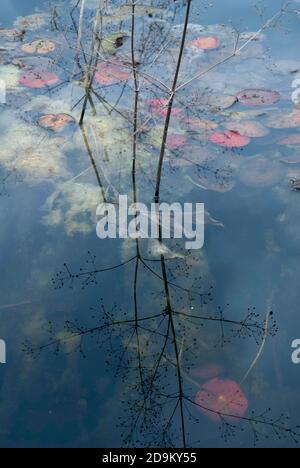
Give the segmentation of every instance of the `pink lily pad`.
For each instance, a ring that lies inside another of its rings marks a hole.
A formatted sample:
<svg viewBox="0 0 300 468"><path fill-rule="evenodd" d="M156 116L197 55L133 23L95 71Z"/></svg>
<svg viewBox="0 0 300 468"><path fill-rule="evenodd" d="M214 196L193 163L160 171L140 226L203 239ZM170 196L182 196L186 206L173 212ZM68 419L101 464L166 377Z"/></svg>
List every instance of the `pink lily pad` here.
<svg viewBox="0 0 300 468"><path fill-rule="evenodd" d="M60 131L62 130L69 125L75 123L75 121L73 117L67 114L47 114L39 118L38 122L40 126L46 129L54 131Z"/></svg>
<svg viewBox="0 0 300 468"><path fill-rule="evenodd" d="M219 48L221 43L219 38L214 36L202 36L195 39L188 44L189 46L204 50L210 50Z"/></svg>
<svg viewBox="0 0 300 468"><path fill-rule="evenodd" d="M166 146L170 149L176 149L186 144L187 140L187 139L184 135L180 134L171 134L167 137L167 141Z"/></svg>
<svg viewBox="0 0 300 468"><path fill-rule="evenodd" d="M34 69L26 72L21 76L20 80L20 84L26 87L31 88L36 88L36 89L53 86L59 82L59 77L55 73L51 72Z"/></svg>
<svg viewBox="0 0 300 468"><path fill-rule="evenodd" d="M205 383L200 391L196 394L196 403L200 411L212 420L216 422L219 422L225 417L230 420L235 421L240 417L244 416L248 407L248 401L238 384L232 380L226 380L215 378Z"/></svg>
<svg viewBox="0 0 300 468"><path fill-rule="evenodd" d="M95 81L99 84L106 86L118 83L118 82L127 81L130 75L126 69L119 64L112 64L105 62L101 62L103 63L98 64L98 70L95 74Z"/></svg>
<svg viewBox="0 0 300 468"><path fill-rule="evenodd" d="M246 146L251 142L250 138L246 136L240 134L239 132L231 130L226 130L223 132L218 132L211 135L209 139L212 142L220 146L230 148L238 148Z"/></svg>
<svg viewBox="0 0 300 468"><path fill-rule="evenodd" d="M246 89L237 94L237 98L239 102L245 105L252 106L257 106L270 105L278 102L280 98L280 94L276 91L261 89Z"/></svg>
<svg viewBox="0 0 300 468"><path fill-rule="evenodd" d="M21 50L26 53L32 54L36 53L41 54L46 54L54 51L56 47L54 43L52 41L44 39L45 40L38 40L25 44L21 47Z"/></svg>
<svg viewBox="0 0 300 468"><path fill-rule="evenodd" d="M157 99L152 99L148 101L148 102L150 106L151 113L158 116L162 117L166 117L166 116L168 112L168 108L169 100L165 98L155 98ZM182 109L173 107L172 110L172 115L175 116L180 114L184 111Z"/></svg>
<svg viewBox="0 0 300 468"><path fill-rule="evenodd" d="M279 145L300 145L300 135L299 133L297 134L290 135L290 136L279 141L278 142Z"/></svg>
<svg viewBox="0 0 300 468"><path fill-rule="evenodd" d="M261 124L257 122L253 121L242 121L240 122L228 122L224 125L227 129L232 130L238 132L242 135L251 138L256 137L264 137L269 134L269 130Z"/></svg>

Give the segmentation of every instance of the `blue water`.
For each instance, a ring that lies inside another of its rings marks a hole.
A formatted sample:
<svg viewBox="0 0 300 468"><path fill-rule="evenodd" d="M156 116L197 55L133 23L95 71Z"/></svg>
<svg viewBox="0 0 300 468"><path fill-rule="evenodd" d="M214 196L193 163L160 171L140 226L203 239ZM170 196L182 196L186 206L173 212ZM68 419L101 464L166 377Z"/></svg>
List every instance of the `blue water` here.
<svg viewBox="0 0 300 468"><path fill-rule="evenodd" d="M172 432L164 439L164 428L168 421L173 394L177 395L178 383L174 375L173 341L169 342L156 385L161 391L160 398L155 392L147 407L149 419L146 428L136 424L132 439L125 441L129 429L121 424L135 422L137 403L147 390L147 371L159 356L166 330L165 322L142 324L138 336L146 355L143 386L139 381L136 341L130 338L135 329L118 327L108 334L95 332L91 337L87 330L105 322L132 319L134 315L134 297L135 261L103 273L98 270L119 265L135 255L135 244L117 240L100 241L96 235L94 217L88 214L88 194L78 198L82 182L95 189L91 197L102 196L93 170L77 180L70 192L64 191L68 182L90 166L86 148L70 133L69 138L75 144L65 151L61 178L51 180L54 161L45 147L41 158L49 158L49 175L33 177L34 167L24 172L24 162L15 175L7 162L1 163L0 232L1 281L0 286L0 336L7 344L7 363L0 366L0 447L107 447L164 445L182 447L182 429L178 415L174 418ZM295 444L288 429L283 440L275 435L272 424L282 413L291 418L286 424L289 429L300 423L300 367L291 362L291 342L300 336L298 280L300 273L299 250L299 194L291 188L288 171L300 172L299 165L286 165L282 170L282 177L269 186L256 187L244 185L238 175L234 189L224 193L188 185L187 174L196 180L197 170L179 166L174 170L165 165L161 192L164 200L204 202L212 217L221 221L225 227L206 225L204 250L189 254L174 242L167 247L183 256L168 263L169 280L180 287L170 287L173 306L177 311L217 317L220 307L226 319L242 321L250 309L255 308L261 324L273 310L278 330L275 336L268 336L254 366L243 383L243 377L257 354L262 342L262 336L235 337L231 325L225 325L225 337L218 322L197 328L198 321L178 321L178 334L184 350L182 359L183 381L186 395L192 403L206 378L192 377L196 385L184 377L207 364L217 364L223 368L219 378L239 382L248 402L247 418L262 421L258 428L261 433L256 445L272 447L291 447ZM235 436L224 438L218 424L186 400L187 445L194 447L253 446L254 430L247 421L238 421ZM194 1L191 18L193 24L225 24L246 32L260 29L261 20L251 1L223 0L212 2ZM265 32L264 54L274 63L283 60L299 61L299 27L296 2L292 2L291 11L276 28ZM136 295L140 317L164 313L166 304L158 254L153 262L147 262L156 275L139 263ZM253 140L245 149L230 151L221 149L220 157L237 163L258 154L273 160L278 149L277 140L298 132L294 129L273 129L267 137ZM16 17L47 10L47 5L39 1L1 1L1 27L11 27ZM269 106L278 112L292 111L291 86L294 75L287 72L276 81L282 95L281 102ZM130 179L122 178L128 142L123 142L124 157L105 166L116 187L130 191ZM156 162L151 166L141 167L138 177L141 185L140 196L147 201L152 199ZM265 0L264 19L268 19L280 8L281 0ZM68 340L67 320L82 334L81 341ZM120 106L130 105L132 94L124 94ZM54 210L62 216L57 224L50 216ZM2 124L1 148L8 147ZM112 146L121 134L120 129L112 135ZM211 292L204 304L199 292ZM174 23L182 24L182 11L179 11ZM188 89L181 94L181 101L190 98ZM115 102L113 89L104 94ZM269 78L273 87L275 73L271 69ZM234 111L246 111L245 107L237 104ZM229 69L222 65L219 73L229 73ZM66 12L70 2L60 2ZM29 38L38 39L38 32L32 32ZM154 255L145 248L145 259ZM290 154L291 149L283 147L283 155ZM32 353L23 345L29 341ZM272 411L266 416L261 416L269 407ZM1 112L14 105L12 100ZM115 315L106 318L104 310ZM185 294L190 287L196 294Z"/></svg>

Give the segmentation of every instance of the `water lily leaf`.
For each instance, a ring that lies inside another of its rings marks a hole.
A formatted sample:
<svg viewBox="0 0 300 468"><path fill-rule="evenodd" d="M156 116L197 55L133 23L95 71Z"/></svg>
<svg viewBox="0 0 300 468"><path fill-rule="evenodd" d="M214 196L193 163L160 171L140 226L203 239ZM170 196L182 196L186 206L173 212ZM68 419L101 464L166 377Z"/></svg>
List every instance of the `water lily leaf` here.
<svg viewBox="0 0 300 468"><path fill-rule="evenodd" d="M202 104L209 107L212 112L214 112L224 110L229 108L233 106L237 101L237 97L232 95L220 94L206 94L201 100L201 104Z"/></svg>
<svg viewBox="0 0 300 468"><path fill-rule="evenodd" d="M225 415L235 423L237 422L236 417L241 417L246 413L248 406L248 401L238 384L232 380L226 380L215 378L205 383L197 394L196 397L196 404L198 405L198 409L209 418L214 421L219 423Z"/></svg>
<svg viewBox="0 0 300 468"><path fill-rule="evenodd" d="M0 28L0 37L3 37L7 39L11 39L13 40L20 39L23 37L24 33L24 31L17 29L10 29Z"/></svg>
<svg viewBox="0 0 300 468"><path fill-rule="evenodd" d="M172 149L176 149L184 145L187 141L187 139L183 134L169 133L166 144L167 148Z"/></svg>
<svg viewBox="0 0 300 468"><path fill-rule="evenodd" d="M214 134L210 136L209 140L217 145L229 148L237 148L247 146L250 142L251 141L249 137L240 134L239 132L230 130L227 130L223 132L214 133Z"/></svg>
<svg viewBox="0 0 300 468"><path fill-rule="evenodd" d="M127 81L130 75L127 69L126 69L119 64L115 63L113 64L105 62L98 63L98 70L95 75L96 82L100 84L105 86L110 85L117 83L121 81Z"/></svg>
<svg viewBox="0 0 300 468"><path fill-rule="evenodd" d="M71 116L67 114L48 114L41 116L38 120L38 124L43 128L54 131L60 131L71 125L75 123L75 119Z"/></svg>
<svg viewBox="0 0 300 468"><path fill-rule="evenodd" d="M131 5L124 5L114 9L113 13L110 15L103 16L102 23L104 26L120 22L125 21L131 18L132 13L132 9ZM164 14L164 10L160 8L144 5L136 5L135 10L135 14L136 18L141 17L147 16L162 15Z"/></svg>
<svg viewBox="0 0 300 468"><path fill-rule="evenodd" d="M245 160L241 167L240 180L246 185L250 187L260 188L265 187L269 187L277 184L282 178L284 174L284 170L282 165L279 161L270 160L264 157L259 155Z"/></svg>
<svg viewBox="0 0 300 468"><path fill-rule="evenodd" d="M257 122L253 121L244 121L240 122L228 121L230 122L226 122L224 126L229 130L231 130L239 133L244 136L252 138L253 137L264 137L269 134L269 130L261 124Z"/></svg>
<svg viewBox="0 0 300 468"><path fill-rule="evenodd" d="M150 112L158 116L165 117L166 117L168 110L168 108L169 100L165 98L159 98L155 99L152 99L147 102L150 106ZM172 109L172 115L175 116L180 114L184 111L182 109L174 107Z"/></svg>
<svg viewBox="0 0 300 468"><path fill-rule="evenodd" d="M190 118L187 123L189 129L191 130L198 131L202 131L207 132L205 131L215 130L219 125L215 122L211 120L199 118Z"/></svg>
<svg viewBox="0 0 300 468"><path fill-rule="evenodd" d="M21 50L26 53L33 54L37 53L40 54L46 54L54 51L56 47L54 43L52 41L45 39L41 39L43 40L38 40L25 44L21 47Z"/></svg>
<svg viewBox="0 0 300 468"><path fill-rule="evenodd" d="M101 50L104 54L108 54L113 55L117 50L119 48L123 45L125 40L129 37L129 34L124 32L117 32L119 33L114 33L107 37L101 40Z"/></svg>
<svg viewBox="0 0 300 468"><path fill-rule="evenodd" d="M298 133L299 134L294 134L289 136L289 137L282 139L279 141L278 142L279 145L300 145L300 134Z"/></svg>
<svg viewBox="0 0 300 468"><path fill-rule="evenodd" d="M273 104L279 101L280 97L280 93L276 91L261 89L246 89L237 94L238 101L245 105L252 106L260 106Z"/></svg>
<svg viewBox="0 0 300 468"><path fill-rule="evenodd" d="M16 21L14 22L14 26L23 30L37 30L49 23L50 17L50 15L45 13L39 13L37 14L17 17Z"/></svg>
<svg viewBox="0 0 300 468"><path fill-rule="evenodd" d="M266 124L268 127L276 129L282 129L295 128L300 127L300 111L297 111L297 110L285 115L283 112L279 113L275 113L267 119Z"/></svg>
<svg viewBox="0 0 300 468"><path fill-rule="evenodd" d="M205 50L210 50L219 48L221 43L219 38L218 37L210 36L202 36L195 39L188 43L188 47L192 47Z"/></svg>
<svg viewBox="0 0 300 468"><path fill-rule="evenodd" d="M31 88L40 88L49 87L54 85L59 82L59 77L52 72L36 70L31 70L23 74L20 79L20 84L26 87Z"/></svg>

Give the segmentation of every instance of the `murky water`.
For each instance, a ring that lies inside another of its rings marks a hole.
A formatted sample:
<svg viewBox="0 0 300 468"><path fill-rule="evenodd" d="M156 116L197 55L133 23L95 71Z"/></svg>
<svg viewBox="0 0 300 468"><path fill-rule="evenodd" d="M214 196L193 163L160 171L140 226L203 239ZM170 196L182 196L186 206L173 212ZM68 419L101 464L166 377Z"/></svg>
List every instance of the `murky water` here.
<svg viewBox="0 0 300 468"><path fill-rule="evenodd" d="M80 24L78 8L70 20L71 2L63 1L50 11L42 1L1 1L1 27L27 30L22 38L1 37L0 78L8 83L6 103L0 106L0 165L1 267L0 338L6 341L7 363L0 366L0 446L66 447L173 446L211 447L267 445L273 447L292 446L299 437L296 427L300 422L300 367L291 362L291 342L300 336L298 312L300 195L292 186L291 179L300 179L299 135L300 113L293 83L300 77L298 3L293 1L280 15L281 1L266 0L262 11L249 1L194 1L169 132L160 187L161 201L206 203L205 245L201 251L186 251L182 240L167 241L163 250L157 241L100 239L96 235L96 205L104 200L116 202L118 194L132 195L134 81L131 72L130 9L117 10L117 1L103 23L105 39L100 58L117 63L112 72L98 68L91 97L98 115L94 117L89 100L82 129L78 126L85 92L83 83L90 54L90 26L97 2L89 1L84 17L78 67L76 29ZM168 1L152 2L156 9L138 10L136 22L136 54L140 83L137 142L135 186L138 200L148 204L154 198L157 166L166 113L165 101L176 67L185 9ZM41 121L42 116L63 113L73 118L59 129L52 117ZM46 51L24 49L24 44L47 39ZM209 47L204 51L196 40L209 36ZM31 24L15 18L38 13ZM241 49L237 56L227 60L235 48ZM265 24L265 29L248 41Z"/></svg>

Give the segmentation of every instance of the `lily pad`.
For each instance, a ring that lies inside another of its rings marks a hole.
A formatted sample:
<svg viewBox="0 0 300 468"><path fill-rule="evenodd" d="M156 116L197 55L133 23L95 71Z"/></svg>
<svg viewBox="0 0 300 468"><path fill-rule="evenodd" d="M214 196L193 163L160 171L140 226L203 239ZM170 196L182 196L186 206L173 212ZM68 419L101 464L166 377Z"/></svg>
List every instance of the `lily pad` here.
<svg viewBox="0 0 300 468"><path fill-rule="evenodd" d="M13 40L22 38L24 34L24 31L17 29L10 29L0 28L0 37L3 37L7 39L13 39Z"/></svg>
<svg viewBox="0 0 300 468"><path fill-rule="evenodd" d="M266 124L268 127L276 129L282 129L295 128L300 127L300 111L295 110L297 111L290 112L292 113L284 114L283 112L274 114L267 119Z"/></svg>
<svg viewBox="0 0 300 468"><path fill-rule="evenodd" d="M46 54L54 51L56 47L54 43L52 41L45 39L41 40L38 40L25 44L21 47L21 50L26 53L33 54L37 53L40 54Z"/></svg>
<svg viewBox="0 0 300 468"><path fill-rule="evenodd" d="M251 141L249 137L241 135L239 132L230 130L225 130L227 131L214 133L209 139L212 142L220 146L230 148L238 148L242 147L247 146L250 142Z"/></svg>
<svg viewBox="0 0 300 468"><path fill-rule="evenodd" d="M167 138L167 142L166 144L167 148L172 149L176 149L182 146L187 142L187 138L182 134L169 134Z"/></svg>
<svg viewBox="0 0 300 468"><path fill-rule="evenodd" d="M188 45L189 47L193 47L204 50L210 50L219 48L221 43L219 38L218 37L210 36L201 36L191 41Z"/></svg>
<svg viewBox="0 0 300 468"><path fill-rule="evenodd" d="M279 161L270 160L264 157L259 155L245 160L241 167L240 180L246 185L250 187L260 188L273 186L280 182L284 174L284 170L282 165Z"/></svg>
<svg viewBox="0 0 300 468"><path fill-rule="evenodd" d="M53 86L59 82L59 77L52 72L46 71L42 71L35 69L36 70L31 70L23 74L20 79L20 84L26 87L31 88L41 88Z"/></svg>
<svg viewBox="0 0 300 468"><path fill-rule="evenodd" d="M148 102L150 106L151 113L152 113L158 116L164 117L167 115L168 111L168 106L169 100L165 98L159 98L155 99L152 99L148 101ZM184 111L182 109L174 107L172 109L172 115L175 116L180 114Z"/></svg>
<svg viewBox="0 0 300 468"><path fill-rule="evenodd" d="M60 131L62 130L71 124L75 124L75 119L71 116L67 114L46 114L48 115L44 115L39 118L38 123L41 127L54 131Z"/></svg>
<svg viewBox="0 0 300 468"><path fill-rule="evenodd" d="M215 378L205 383L196 396L196 402L199 410L212 420L216 422L220 422L224 416L228 415L227 418L233 420L236 424L236 417L242 417L248 409L248 401L240 387L235 381Z"/></svg>
<svg viewBox="0 0 300 468"><path fill-rule="evenodd" d="M237 132L244 136L252 138L255 137L264 137L269 134L269 130L261 124L257 122L253 121L243 121L241 122L232 121L225 123L225 127L229 130Z"/></svg>
<svg viewBox="0 0 300 468"><path fill-rule="evenodd" d="M280 97L280 93L276 91L261 89L246 89L237 94L237 98L239 102L245 105L252 106L261 106L273 104L279 101Z"/></svg>
<svg viewBox="0 0 300 468"><path fill-rule="evenodd" d="M117 83L121 81L127 81L130 75L127 70L119 64L114 63L114 64L109 63L105 62L101 62L98 66L98 70L95 75L96 82L104 86L111 85Z"/></svg>
<svg viewBox="0 0 300 468"><path fill-rule="evenodd" d="M14 22L14 26L21 29L26 30L37 30L41 28L46 25L49 21L50 17L50 15L45 13L38 13L33 15L23 16L17 17L16 21Z"/></svg>
<svg viewBox="0 0 300 468"><path fill-rule="evenodd" d="M300 134L298 133L299 134L294 134L289 136L289 137L282 139L279 141L278 142L279 145L300 145Z"/></svg>

